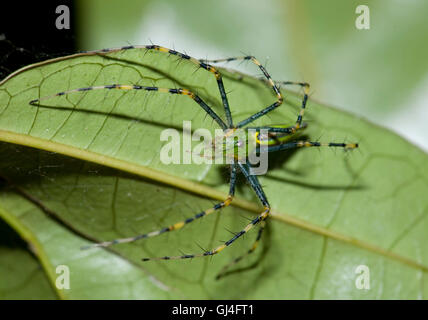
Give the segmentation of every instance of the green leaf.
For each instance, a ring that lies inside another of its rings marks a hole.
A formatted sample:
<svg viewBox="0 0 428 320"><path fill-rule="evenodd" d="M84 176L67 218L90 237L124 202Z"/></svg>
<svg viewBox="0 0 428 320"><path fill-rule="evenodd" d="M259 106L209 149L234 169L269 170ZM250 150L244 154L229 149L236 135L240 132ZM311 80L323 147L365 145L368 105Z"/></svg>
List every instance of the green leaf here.
<svg viewBox="0 0 428 320"><path fill-rule="evenodd" d="M6 224L0 220L0 276L2 280L0 283L0 300L13 299L55 299L56 295L52 289L46 276L37 259L32 256L30 252L26 250L26 243L22 241L16 233Z"/></svg>
<svg viewBox="0 0 428 320"><path fill-rule="evenodd" d="M0 197L0 215L28 241L38 248L36 254L53 284L56 265L69 265L72 274L70 289L62 293L63 298L248 298L270 299L291 298L353 298L360 299L425 298L428 253L425 232L427 225L427 155L393 133L355 116L309 101L305 118L309 125L304 135L313 140L358 142L361 147L352 153L312 148L270 155L270 171L260 179L274 211L260 249L236 266L238 270L216 282L214 277L228 261L248 250L257 232L253 231L213 258L178 261L141 262L140 258L201 252L200 246L209 250L232 236L228 230L239 231L260 208L254 193L241 180L233 206L188 225L181 230L134 243L113 246L110 250L99 249L80 251L80 245L88 240L101 241L153 231L179 221L213 205L213 199L224 199L228 190L227 170L219 165L164 165L158 157L163 143L158 137L164 128L182 128L182 120L191 120L193 129L206 128L212 131L217 127L190 98L158 93L111 90L69 94L43 101L40 107L29 106L30 100L71 89L95 85L122 84L154 85L167 88L182 87L195 91L223 117L223 112L214 76L186 61L179 61L163 53L130 50L105 56L81 54L34 65L17 72L0 84L0 128L1 152L0 175L10 182ZM222 70L235 123L275 101L272 92L256 79ZM299 109L299 96L285 92L287 104L256 124L294 123ZM370 291L356 288L356 267L367 265L370 271Z"/></svg>
<svg viewBox="0 0 428 320"><path fill-rule="evenodd" d="M88 245L88 241L81 238L56 220L50 219L47 209L22 190L9 191L1 193L0 216L12 225L30 245L43 266L52 286L56 291L57 296L63 299L138 299L169 298L165 290L169 288L160 281L137 266L114 254L105 250L89 252L79 251L80 246ZM18 279L18 275L25 279L36 276L31 269L24 273L22 262L24 258L12 261L22 255L22 251L10 251L8 256L2 256L7 262L6 266L17 269L15 275ZM15 297L23 299L28 298L10 284L8 290L4 289L5 298ZM69 289L56 285L62 283L63 270L57 268L67 266L69 273ZM42 283L34 289L31 298L40 299L44 297L43 292L46 285ZM30 268L31 264L26 264L25 269ZM12 144L7 147L12 147L17 150Z"/></svg>

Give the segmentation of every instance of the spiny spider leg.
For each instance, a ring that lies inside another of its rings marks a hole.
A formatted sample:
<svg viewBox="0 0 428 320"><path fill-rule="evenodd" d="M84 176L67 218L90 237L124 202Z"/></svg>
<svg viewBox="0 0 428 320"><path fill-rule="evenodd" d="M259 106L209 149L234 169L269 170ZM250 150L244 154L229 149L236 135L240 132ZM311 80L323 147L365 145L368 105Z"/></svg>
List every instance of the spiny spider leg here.
<svg viewBox="0 0 428 320"><path fill-rule="evenodd" d="M250 175L248 165L240 164L240 168L245 177L255 192L259 199L265 207L265 211L250 223L253 225L259 223L259 230L256 238L253 243L251 247L248 251L234 259L228 264L223 267L216 277L217 281L224 276L229 268L241 261L243 258L249 255L255 251L258 246L265 228L266 220L269 215L270 211L270 206L265 195L261 185L256 175Z"/></svg>
<svg viewBox="0 0 428 320"><path fill-rule="evenodd" d="M216 280L218 280L225 276L227 272L227 270L239 262L244 258L254 252L258 246L260 242L264 229L265 229L266 221L261 221L260 224L258 233L256 238L253 243L253 244L249 250L243 254L234 259L229 263L223 267L216 277Z"/></svg>
<svg viewBox="0 0 428 320"><path fill-rule="evenodd" d="M181 95L185 95L189 97L199 104L205 111L208 115L218 123L222 129L228 128L221 118L197 95L190 91L186 89L176 89L153 87L134 85L128 85L114 84L112 85L97 86L81 88L60 92L50 96L46 96L41 98L30 101L30 105L35 105L39 104L39 102L50 99L57 96L61 96L77 92L83 92L95 90L136 90L155 91L163 93L177 94Z"/></svg>
<svg viewBox="0 0 428 320"><path fill-rule="evenodd" d="M256 176L250 175L248 166L249 165L237 162L237 164L247 180L256 193L258 197L264 206L263 212L254 219L248 224L240 231L238 232L230 239L223 244L217 247L199 254L189 254L178 256L170 256L150 258L143 258L142 261L165 260L169 260L190 259L199 257L210 256L217 254L229 246L243 235L248 232L256 225L265 220L269 216L270 208L269 204L262 188Z"/></svg>
<svg viewBox="0 0 428 320"><path fill-rule="evenodd" d="M229 104L224 87L222 75L216 68L200 60L194 58L186 54L171 49L156 45L132 45L128 46L114 48L110 48L99 50L89 51L83 52L86 54L95 54L102 55L110 53L133 49L142 49L151 50L168 53L179 57L185 60L188 60L196 65L201 68L206 70L210 72L215 76L220 94L222 101L223 106L225 111L227 123L229 128L233 127L233 122L230 109Z"/></svg>
<svg viewBox="0 0 428 320"><path fill-rule="evenodd" d="M230 182L230 188L228 196L224 201L218 203L212 207L197 214L185 220L176 223L169 226L152 232L131 237L112 240L98 243L82 247L82 249L88 249L96 247L106 247L117 244L133 242L138 240L143 239L154 237L164 233L180 229L186 225L198 219L211 214L218 211L218 210L229 206L233 199L235 191L236 181L237 166L234 164L231 165ZM157 259L155 258L151 259L143 259L143 261ZM156 258L158 259L166 259L169 257ZM185 256L182 256L182 258L189 258Z"/></svg>
<svg viewBox="0 0 428 320"><path fill-rule="evenodd" d="M269 146L267 148L265 151L270 152L276 152L278 151L292 149L306 147L335 147L344 148L345 150L349 150L354 149L359 147L358 143L339 143L333 142L325 143L321 142L301 141L290 141L292 142L288 142L281 144ZM263 149L259 149L259 150L263 152Z"/></svg>
<svg viewBox="0 0 428 320"><path fill-rule="evenodd" d="M244 120L240 121L236 126L236 128L241 128L266 114L275 109L282 104L284 99L279 89L275 84L268 72L254 56L242 56L240 57L234 57L222 59L210 60L198 60L202 62L213 63L226 62L242 60L247 60L253 62L257 66L258 66L266 78L268 83L272 88L274 92L278 99L272 104L260 111Z"/></svg>
<svg viewBox="0 0 428 320"><path fill-rule="evenodd" d="M259 149L260 151L265 152L271 152L302 147L341 147L347 149L353 149L358 147L358 144L353 143L349 144L341 143L326 143L303 141L295 141L286 143L272 146L268 146L267 150ZM256 250L261 239L265 226L265 221L268 216L267 214L260 222L260 226L259 231L255 240L252 246L247 252L231 261L230 263L223 267L215 279L221 279L226 273L228 269ZM261 201L265 208L270 208L270 207L262 188L256 176L250 175L248 169L245 165L240 165L241 170L255 192ZM252 223L255 221L253 219Z"/></svg>

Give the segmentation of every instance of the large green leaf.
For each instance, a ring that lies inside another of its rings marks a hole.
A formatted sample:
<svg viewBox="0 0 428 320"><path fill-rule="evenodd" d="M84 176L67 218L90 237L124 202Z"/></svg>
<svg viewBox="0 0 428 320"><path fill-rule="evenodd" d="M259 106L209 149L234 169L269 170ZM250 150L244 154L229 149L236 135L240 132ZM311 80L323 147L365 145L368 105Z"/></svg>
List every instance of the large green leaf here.
<svg viewBox="0 0 428 320"><path fill-rule="evenodd" d="M5 80L0 87L0 126L1 154L0 174L9 182L9 188L1 193L0 215L38 248L36 252L51 281L55 279L54 266L68 264L72 273L71 289L61 296L75 298L417 298L425 296L428 251L424 231L426 227L427 158L425 154L396 135L356 117L310 101L307 108L308 138L326 141L357 141L361 148L351 153L307 149L271 155L269 173L260 179L274 211L260 250L236 268L241 269L216 282L214 277L224 264L248 249L257 232L252 233L212 259L195 259L191 261L141 262L141 257L200 252L198 245L208 249L231 237L229 230L239 231L258 210L257 199L248 186L240 182L234 206L189 225L179 231L136 243L113 246L110 251L99 249L79 251L83 238L100 241L152 231L178 221L213 205L213 200L225 197L227 189L227 169L209 165L165 165L159 160L160 132L166 128L182 128L182 120L191 120L193 129L206 128L212 131L217 127L190 98L166 94L112 90L77 93L46 100L37 108L27 103L36 98L75 88L118 83L190 88L195 91L219 113L223 115L215 78L205 70L197 70L189 61L179 61L163 53L130 50L102 56L81 54L28 67ZM234 119L242 119L272 102L273 94L259 80L223 71ZM257 124L294 122L298 111L299 97L286 93L287 104ZM356 289L356 269L360 265L368 265L371 278L371 290ZM109 269L94 267L101 260Z"/></svg>

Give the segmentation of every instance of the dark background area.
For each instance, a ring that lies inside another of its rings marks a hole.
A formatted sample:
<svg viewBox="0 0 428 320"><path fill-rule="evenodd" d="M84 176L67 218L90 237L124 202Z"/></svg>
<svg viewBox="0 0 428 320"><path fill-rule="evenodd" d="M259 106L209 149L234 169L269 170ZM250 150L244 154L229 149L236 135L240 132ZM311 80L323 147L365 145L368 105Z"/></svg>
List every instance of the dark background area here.
<svg viewBox="0 0 428 320"><path fill-rule="evenodd" d="M74 12L75 8L74 1L60 1L16 1L8 2L8 8L4 7L0 12L0 79L2 79L12 72L26 65L51 58L64 55L70 54L75 52L75 29ZM70 10L70 29L57 29L55 23L58 16L56 9L58 5L67 5Z"/></svg>

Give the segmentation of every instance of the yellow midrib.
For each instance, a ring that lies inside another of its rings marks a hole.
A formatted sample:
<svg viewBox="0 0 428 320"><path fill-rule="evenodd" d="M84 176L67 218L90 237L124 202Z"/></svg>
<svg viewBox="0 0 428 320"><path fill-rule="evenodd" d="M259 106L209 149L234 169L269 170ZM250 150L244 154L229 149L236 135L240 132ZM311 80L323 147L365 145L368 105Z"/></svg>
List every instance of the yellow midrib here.
<svg viewBox="0 0 428 320"><path fill-rule="evenodd" d="M52 288L57 295L59 299L65 300L66 296L63 291L58 289L55 285L56 274L52 271L55 269L50 262L45 251L43 250L43 246L29 229L22 223L20 223L10 214L4 208L0 207L0 217L4 219L6 223L12 227L27 243L31 244L32 251L38 258L48 278Z"/></svg>

